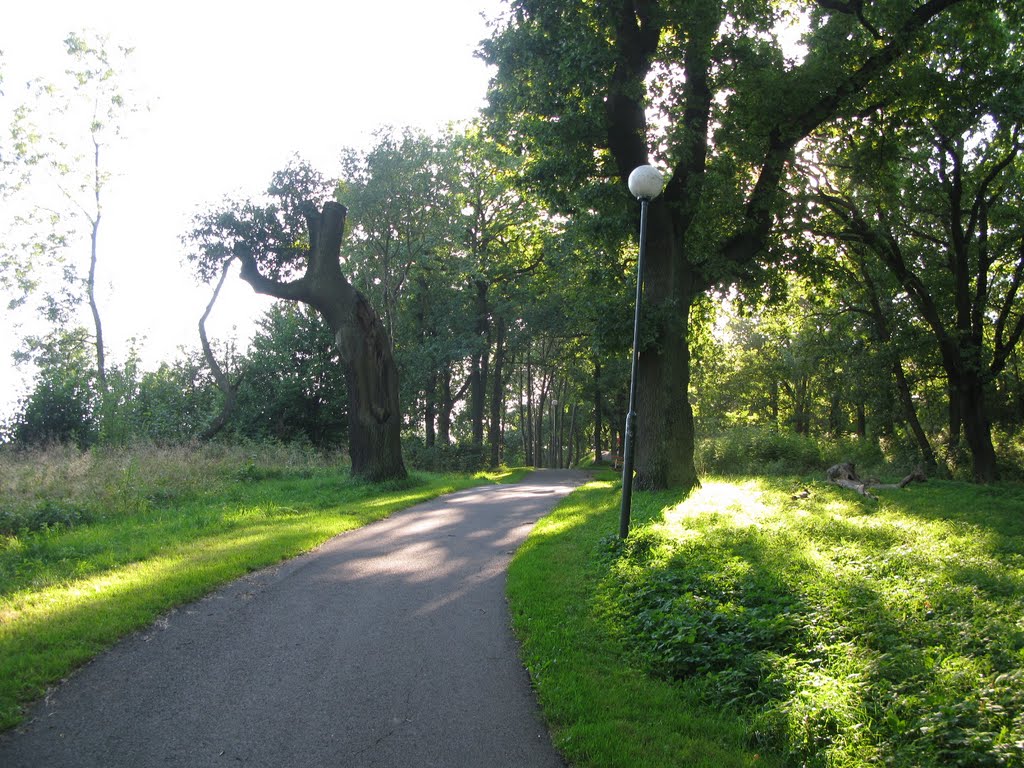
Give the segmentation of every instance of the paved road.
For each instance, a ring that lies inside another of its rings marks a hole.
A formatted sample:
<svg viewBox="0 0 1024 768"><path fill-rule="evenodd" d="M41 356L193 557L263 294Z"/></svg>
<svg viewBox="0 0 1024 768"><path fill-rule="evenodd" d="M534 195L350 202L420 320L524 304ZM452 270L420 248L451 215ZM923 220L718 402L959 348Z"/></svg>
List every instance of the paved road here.
<svg viewBox="0 0 1024 768"><path fill-rule="evenodd" d="M162 766L372 767L379 768L554 768L565 764L551 746L511 632L503 591L508 560L536 520L582 480L582 474L541 470L517 485L479 487L437 499L334 539L316 551L242 579L200 601L173 612L86 666L35 708L27 726L0 737L0 767L103 768Z"/></svg>

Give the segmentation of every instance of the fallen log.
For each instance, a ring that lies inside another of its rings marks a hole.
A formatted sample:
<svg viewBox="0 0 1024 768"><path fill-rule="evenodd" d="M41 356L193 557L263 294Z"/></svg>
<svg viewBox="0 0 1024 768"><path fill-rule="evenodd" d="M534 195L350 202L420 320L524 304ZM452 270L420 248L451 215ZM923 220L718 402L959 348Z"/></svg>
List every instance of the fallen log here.
<svg viewBox="0 0 1024 768"><path fill-rule="evenodd" d="M885 484L874 481L863 480L858 476L854 464L850 462L844 462L833 466L826 470L826 477L829 481L842 487L852 490L866 497L877 501L877 497L870 492L868 488L901 489L913 482L926 482L927 478L924 472L920 467L916 468L898 483L894 484Z"/></svg>

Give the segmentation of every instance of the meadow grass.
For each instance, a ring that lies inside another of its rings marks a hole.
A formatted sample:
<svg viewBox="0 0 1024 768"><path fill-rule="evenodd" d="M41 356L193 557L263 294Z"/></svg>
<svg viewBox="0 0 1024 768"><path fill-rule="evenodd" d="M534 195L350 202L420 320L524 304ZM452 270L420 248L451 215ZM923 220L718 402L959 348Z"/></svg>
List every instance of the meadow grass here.
<svg viewBox="0 0 1024 768"><path fill-rule="evenodd" d="M539 523L511 565L509 591L515 626L557 745L576 766L914 766L1014 766L1024 760L1024 486L933 482L899 491L881 491L878 503L823 483L799 483L793 478L708 479L694 494L642 493L634 495L632 534L624 544L616 538L619 492L616 481L592 482ZM795 489L807 486L808 498L793 498Z"/></svg>
<svg viewBox="0 0 1024 768"><path fill-rule="evenodd" d="M20 722L24 705L40 697L48 687L128 633L147 625L170 608L202 596L220 584L315 547L335 535L436 496L479 483L517 480L525 469L470 476L414 473L407 480L375 485L353 480L337 457L273 446L239 448L208 447L166 449L150 448L86 452L64 449L0 455L0 522L0 730Z"/></svg>

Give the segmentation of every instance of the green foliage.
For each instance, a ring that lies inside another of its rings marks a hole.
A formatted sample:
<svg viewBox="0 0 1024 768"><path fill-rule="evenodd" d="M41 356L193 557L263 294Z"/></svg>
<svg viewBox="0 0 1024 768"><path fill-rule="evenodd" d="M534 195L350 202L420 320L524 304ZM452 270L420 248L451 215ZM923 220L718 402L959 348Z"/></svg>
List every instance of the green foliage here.
<svg viewBox="0 0 1024 768"><path fill-rule="evenodd" d="M308 242L305 214L332 198L337 182L326 178L297 155L285 168L275 173L262 200L224 200L219 206L194 216L190 231L181 238L187 249L186 257L198 278L205 282L211 282L218 278L225 262L235 257L238 247L255 258L261 273L278 280L296 276L304 267Z"/></svg>
<svg viewBox="0 0 1024 768"><path fill-rule="evenodd" d="M0 536L11 537L41 531L48 531L62 528L66 529L85 523L91 522L94 518L94 513L88 510L49 499L44 499L30 506L18 505L3 505L0 509Z"/></svg>
<svg viewBox="0 0 1024 768"><path fill-rule="evenodd" d="M197 352L184 354L172 362L162 362L155 370L143 372L139 378L137 393L131 405L138 425L133 432L132 439L162 443L176 443L190 440L203 431L215 409L216 397L210 375Z"/></svg>
<svg viewBox="0 0 1024 768"><path fill-rule="evenodd" d="M348 433L348 416L344 372L331 332L324 321L315 310L288 302L278 302L260 319L248 353L236 363L241 378L236 408L229 430L238 436L251 440L304 441L317 448L333 448L344 444Z"/></svg>
<svg viewBox="0 0 1024 768"><path fill-rule="evenodd" d="M825 467L848 461L867 471L906 472L912 464L905 455L886 456L877 441L868 439L836 439L807 437L768 427L733 427L714 436L701 438L697 448L697 462L703 473L739 475L762 474L768 475L789 474L821 476Z"/></svg>
<svg viewBox="0 0 1024 768"><path fill-rule="evenodd" d="M412 437L403 441L403 454L410 465L419 470L434 472L476 472L487 466L482 448L464 442L455 444L427 446L418 438Z"/></svg>
<svg viewBox="0 0 1024 768"><path fill-rule="evenodd" d="M10 439L22 445L42 445L68 442L85 447L95 441L97 434L96 412L98 400L95 394L95 371L88 346L89 336L83 328L67 330L57 329L44 338L30 340L28 356L38 370L32 390L19 404L19 411L7 429Z"/></svg>

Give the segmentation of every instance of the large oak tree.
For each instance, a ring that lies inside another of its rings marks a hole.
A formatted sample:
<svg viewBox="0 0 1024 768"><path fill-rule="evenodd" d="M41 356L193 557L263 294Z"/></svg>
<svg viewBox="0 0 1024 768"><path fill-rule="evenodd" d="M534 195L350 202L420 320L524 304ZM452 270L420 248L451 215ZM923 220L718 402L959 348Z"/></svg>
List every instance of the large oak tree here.
<svg viewBox="0 0 1024 768"><path fill-rule="evenodd" d="M665 191L650 207L646 285L647 324L655 331L641 352L638 399L637 488L691 487L698 482L694 461L694 421L689 399L690 364L689 335L690 307L710 287L756 276L763 269L788 163L799 143L829 121L861 108L861 95L878 80L894 76L894 63L919 44L929 21L962 0L791 3L738 0L612 0L510 0L510 13L484 47L484 57L498 67L490 92L490 115L538 159L533 171L565 214L594 204L594 188L618 184L620 210L628 200L624 183L634 167L652 161L668 170ZM788 23L798 18L808 19L801 55L789 54L780 40Z"/></svg>
<svg viewBox="0 0 1024 768"><path fill-rule="evenodd" d="M401 451L398 375L388 334L371 305L343 274L341 254L347 209L331 198L335 186L304 164L296 163L275 175L265 200L226 204L221 208L197 216L187 240L190 245L190 258L201 278L210 282L219 276L225 262L236 258L241 263L241 277L257 292L284 300L301 302L315 308L329 325L344 365L349 403L349 448L353 475L376 481L404 477L406 473Z"/></svg>

